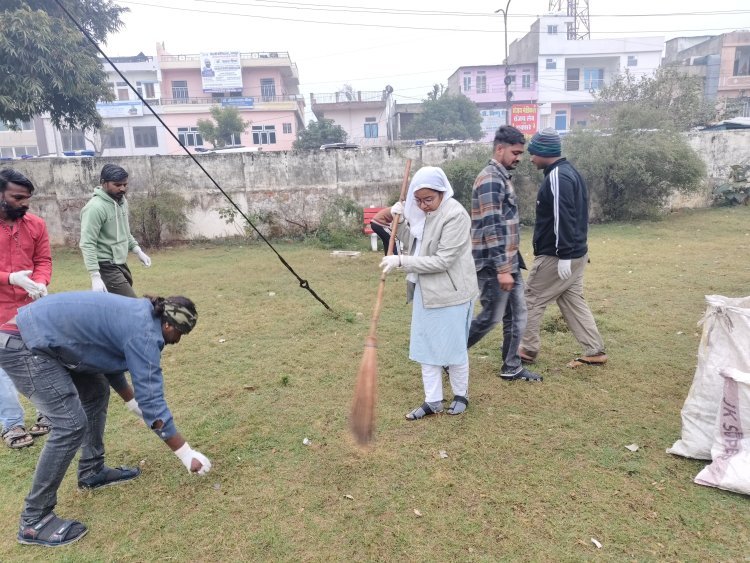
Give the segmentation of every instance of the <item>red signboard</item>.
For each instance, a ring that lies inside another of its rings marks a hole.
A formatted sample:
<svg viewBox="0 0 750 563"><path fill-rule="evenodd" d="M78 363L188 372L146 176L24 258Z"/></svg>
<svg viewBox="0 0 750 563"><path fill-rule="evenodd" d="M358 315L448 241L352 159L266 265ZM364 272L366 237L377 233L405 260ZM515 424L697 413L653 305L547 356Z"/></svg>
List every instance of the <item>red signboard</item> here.
<svg viewBox="0 0 750 563"><path fill-rule="evenodd" d="M511 110L511 115L510 124L528 136L532 135L537 132L537 117L538 109L536 104L513 104Z"/></svg>

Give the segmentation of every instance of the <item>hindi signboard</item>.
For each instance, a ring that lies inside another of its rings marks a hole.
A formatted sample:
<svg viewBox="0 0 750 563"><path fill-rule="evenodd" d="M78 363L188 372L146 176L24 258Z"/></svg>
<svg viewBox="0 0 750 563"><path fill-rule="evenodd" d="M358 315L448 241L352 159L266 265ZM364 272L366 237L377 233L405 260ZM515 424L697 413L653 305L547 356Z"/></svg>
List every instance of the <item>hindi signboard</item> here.
<svg viewBox="0 0 750 563"><path fill-rule="evenodd" d="M532 135L537 132L537 104L513 104L511 110L511 117L510 124L528 136Z"/></svg>
<svg viewBox="0 0 750 563"><path fill-rule="evenodd" d="M201 64L201 73L203 92L218 92L241 91L243 86L242 79L242 73L240 52L209 52L200 54Z"/></svg>

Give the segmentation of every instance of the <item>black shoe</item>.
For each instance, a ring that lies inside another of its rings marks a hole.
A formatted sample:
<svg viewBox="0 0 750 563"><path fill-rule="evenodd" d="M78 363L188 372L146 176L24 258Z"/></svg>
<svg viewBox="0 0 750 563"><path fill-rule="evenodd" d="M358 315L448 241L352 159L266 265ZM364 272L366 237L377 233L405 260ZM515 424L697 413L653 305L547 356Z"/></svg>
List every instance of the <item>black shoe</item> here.
<svg viewBox="0 0 750 563"><path fill-rule="evenodd" d="M542 376L525 368L521 368L520 371L514 374L505 374L501 373L499 377L505 381L512 381L521 380L531 382L542 382L543 378Z"/></svg>
<svg viewBox="0 0 750 563"><path fill-rule="evenodd" d="M122 467L112 468L105 466L96 474L87 478L78 481L78 486L80 489L91 490L119 484L137 478L141 472L139 468Z"/></svg>

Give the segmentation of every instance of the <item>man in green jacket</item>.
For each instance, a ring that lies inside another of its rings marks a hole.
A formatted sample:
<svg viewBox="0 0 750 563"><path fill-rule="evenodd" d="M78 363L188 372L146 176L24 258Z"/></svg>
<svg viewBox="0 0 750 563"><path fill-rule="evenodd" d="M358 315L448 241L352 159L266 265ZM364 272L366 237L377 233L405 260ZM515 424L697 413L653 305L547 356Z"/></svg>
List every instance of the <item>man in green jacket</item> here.
<svg viewBox="0 0 750 563"><path fill-rule="evenodd" d="M112 164L105 164L101 170L100 179L101 186L94 189L94 195L81 211L81 233L79 246L82 252L85 266L91 277L93 291L114 293L128 297L137 297L133 289L133 278L126 262L128 251L134 252L145 267L151 267L151 259L140 248L130 231L129 222L129 210L125 195L128 189L128 173L122 167ZM135 398L133 389L128 383L124 373L107 375L110 384L125 402L129 410L140 417L142 413Z"/></svg>
<svg viewBox="0 0 750 563"><path fill-rule="evenodd" d="M128 203L125 198L128 188L128 174L122 167L112 164L105 164L100 175L100 187L95 188L93 196L81 211L81 233L79 246L83 254L85 266L90 274L94 291L107 291L130 297L137 297L132 288L133 278L126 262L128 252L133 251L146 268L151 266L151 259L140 248L130 231Z"/></svg>

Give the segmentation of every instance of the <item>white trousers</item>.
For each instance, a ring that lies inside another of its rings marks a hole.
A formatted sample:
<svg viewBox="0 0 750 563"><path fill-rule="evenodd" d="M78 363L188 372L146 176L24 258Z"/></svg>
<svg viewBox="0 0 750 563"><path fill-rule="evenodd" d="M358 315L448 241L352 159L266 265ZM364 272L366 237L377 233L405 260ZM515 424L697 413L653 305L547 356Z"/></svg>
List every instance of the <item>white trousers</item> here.
<svg viewBox="0 0 750 563"><path fill-rule="evenodd" d="M421 364L422 370L422 375L426 402L439 402L443 400L443 391L442 380L443 370L442 366L426 364ZM448 366L450 384L454 395L468 397L469 363L468 362L458 365L452 365Z"/></svg>

